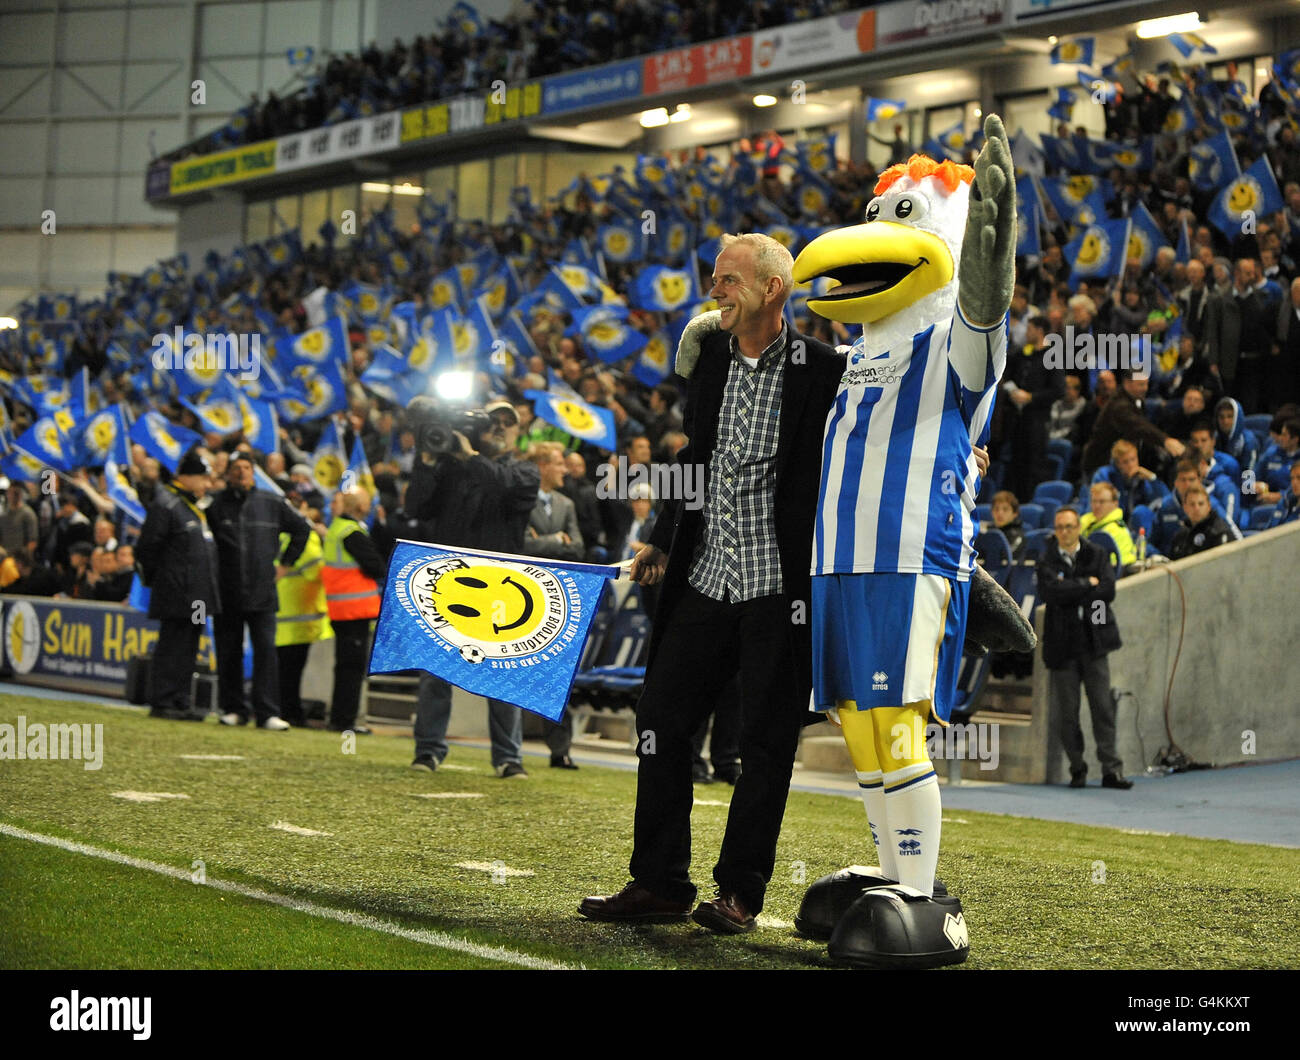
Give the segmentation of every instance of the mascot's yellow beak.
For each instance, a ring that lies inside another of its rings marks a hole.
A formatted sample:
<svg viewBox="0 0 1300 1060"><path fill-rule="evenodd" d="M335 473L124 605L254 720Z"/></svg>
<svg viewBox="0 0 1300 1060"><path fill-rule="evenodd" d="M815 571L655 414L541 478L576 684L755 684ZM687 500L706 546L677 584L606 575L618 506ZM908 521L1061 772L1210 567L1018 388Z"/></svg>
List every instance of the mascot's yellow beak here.
<svg viewBox="0 0 1300 1060"><path fill-rule="evenodd" d="M946 243L938 236L911 226L889 221L874 221L822 234L805 247L794 262L793 277L796 283L808 282L819 276L827 276L837 285L820 298L809 298L807 307L818 315L844 323L875 323L945 286L952 280L955 265Z"/></svg>

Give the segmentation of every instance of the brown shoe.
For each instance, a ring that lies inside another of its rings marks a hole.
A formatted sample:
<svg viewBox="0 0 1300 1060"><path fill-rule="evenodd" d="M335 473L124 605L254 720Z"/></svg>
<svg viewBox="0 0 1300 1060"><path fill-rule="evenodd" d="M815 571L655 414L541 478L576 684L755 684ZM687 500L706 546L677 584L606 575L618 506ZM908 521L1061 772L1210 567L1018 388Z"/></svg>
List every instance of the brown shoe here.
<svg viewBox="0 0 1300 1060"><path fill-rule="evenodd" d="M678 903L661 898L633 881L617 894L609 896L591 896L583 899L578 908L581 915L594 921L648 923L673 923L686 920L690 911L690 903Z"/></svg>
<svg viewBox="0 0 1300 1060"><path fill-rule="evenodd" d="M736 894L729 892L721 892L715 899L702 902L697 906L692 915L692 919L698 924L718 933L727 934L740 934L756 930L756 920Z"/></svg>

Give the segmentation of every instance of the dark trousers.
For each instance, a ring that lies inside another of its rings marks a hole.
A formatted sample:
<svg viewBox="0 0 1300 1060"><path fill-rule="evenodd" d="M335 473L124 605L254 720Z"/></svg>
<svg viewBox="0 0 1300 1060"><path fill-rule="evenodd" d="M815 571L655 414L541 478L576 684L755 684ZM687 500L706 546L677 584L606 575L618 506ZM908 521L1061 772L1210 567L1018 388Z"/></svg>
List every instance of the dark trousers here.
<svg viewBox="0 0 1300 1060"><path fill-rule="evenodd" d="M1086 689L1097 755L1105 774L1122 775L1122 762L1116 751L1116 705L1112 696L1107 656L1103 655L1096 659L1074 660L1065 668L1049 670L1049 697L1051 726L1064 749L1069 761L1072 775L1087 773L1087 765L1083 755L1084 743L1080 720L1080 686Z"/></svg>
<svg viewBox="0 0 1300 1060"><path fill-rule="evenodd" d="M204 627L187 618L162 620L150 667L149 704L154 711L188 712L192 709L191 688L200 636Z"/></svg>
<svg viewBox="0 0 1300 1060"><path fill-rule="evenodd" d="M233 611L213 618L217 654L220 709L223 714L234 713L247 720L251 709L244 693L243 650L244 626L248 628L253 660L251 710L258 724L280 715L278 669L275 645L276 616L274 611L256 612Z"/></svg>
<svg viewBox="0 0 1300 1060"><path fill-rule="evenodd" d="M1225 381L1225 390L1241 404L1246 415L1265 411L1264 400L1265 372L1267 367L1264 355L1247 358L1239 358L1235 376L1230 385Z"/></svg>
<svg viewBox="0 0 1300 1060"><path fill-rule="evenodd" d="M707 717L696 731L692 739L693 765L701 769L706 768L703 752L706 735L709 741L709 761L715 772L720 768L729 769L740 764L741 714L738 680L732 680L721 693L713 712L711 734Z"/></svg>
<svg viewBox="0 0 1300 1060"><path fill-rule="evenodd" d="M568 756L571 750L572 730L572 720L567 711L558 722L553 722L543 719L543 737L553 758Z"/></svg>
<svg viewBox="0 0 1300 1060"><path fill-rule="evenodd" d="M364 679L368 660L371 619L331 620L336 639L335 650L334 685L329 720L330 728L342 731L350 728L356 723L362 683Z"/></svg>
<svg viewBox="0 0 1300 1060"><path fill-rule="evenodd" d="M774 868L776 848L802 722L808 708L810 687L799 678L789 599L781 594L741 603L718 602L688 587L674 610L647 676L637 711L639 773L630 874L635 881L665 899L690 903L697 892L690 880L690 817L693 805L692 736L717 703L728 682L739 675L742 718L741 757L744 769L734 789L720 856L713 873L719 888L736 893L751 913L758 914Z"/></svg>
<svg viewBox="0 0 1300 1060"><path fill-rule="evenodd" d="M304 725L306 720L302 710L300 690L301 679L312 643L278 645L276 649L279 672L281 715L286 721L296 725Z"/></svg>

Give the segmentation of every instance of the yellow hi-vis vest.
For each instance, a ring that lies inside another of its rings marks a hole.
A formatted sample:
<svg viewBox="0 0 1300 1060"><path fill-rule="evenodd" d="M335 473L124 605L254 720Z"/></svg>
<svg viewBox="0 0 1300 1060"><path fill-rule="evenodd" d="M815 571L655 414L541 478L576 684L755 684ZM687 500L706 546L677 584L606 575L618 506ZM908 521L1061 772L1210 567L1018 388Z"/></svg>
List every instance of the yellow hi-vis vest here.
<svg viewBox="0 0 1300 1060"><path fill-rule="evenodd" d="M278 605L276 627L276 646L312 643L319 640L332 638L333 634L328 618L325 592L321 579L323 555L323 547L316 533L312 532L302 553L290 572L277 582ZM281 554L291 538L288 533L280 533L280 548Z"/></svg>
<svg viewBox="0 0 1300 1060"><path fill-rule="evenodd" d="M337 516L329 526L324 542L324 564L321 575L327 601L329 619L339 621L373 618L379 616L380 596L376 582L362 573L357 563L344 547L344 540L356 532L367 533L365 526L352 519Z"/></svg>

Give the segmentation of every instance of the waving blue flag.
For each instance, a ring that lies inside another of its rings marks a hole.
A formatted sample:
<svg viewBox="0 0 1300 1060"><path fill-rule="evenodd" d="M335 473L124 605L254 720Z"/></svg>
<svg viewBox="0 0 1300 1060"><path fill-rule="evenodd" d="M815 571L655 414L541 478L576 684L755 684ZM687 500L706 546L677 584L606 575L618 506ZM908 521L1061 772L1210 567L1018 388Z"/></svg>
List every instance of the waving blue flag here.
<svg viewBox="0 0 1300 1060"><path fill-rule="evenodd" d="M1063 249L1063 256L1072 267L1069 282L1072 287L1083 279L1093 280L1116 276L1123 270L1126 259L1130 221L1126 220L1100 221L1087 227Z"/></svg>
<svg viewBox="0 0 1300 1060"><path fill-rule="evenodd" d="M121 510L130 519L138 524L143 525L147 513L140 501L137 493L122 468L116 461L111 460L105 465L104 477L108 499Z"/></svg>
<svg viewBox="0 0 1300 1060"><path fill-rule="evenodd" d="M534 402L534 410L537 417L584 441L611 452L618 448L617 431L613 413L606 409L592 405L572 395L563 395L541 390L524 390L524 397Z"/></svg>
<svg viewBox="0 0 1300 1060"><path fill-rule="evenodd" d="M39 462L42 466L65 472L73 470L75 465L72 460L74 453L69 441L54 416L50 415L39 419L14 441L14 447Z"/></svg>
<svg viewBox="0 0 1300 1060"><path fill-rule="evenodd" d="M1225 186L1208 210L1208 219L1231 240L1243 234L1247 222L1256 223L1264 216L1284 209L1284 201L1266 153L1240 175Z"/></svg>
<svg viewBox="0 0 1300 1060"><path fill-rule="evenodd" d="M156 459L174 475L182 458L193 446L202 442L202 437L189 429L170 422L157 411L148 411L132 425L129 434L130 440L141 445L148 455Z"/></svg>
<svg viewBox="0 0 1300 1060"><path fill-rule="evenodd" d="M1226 130L1220 132L1192 146L1189 153L1189 175L1194 186L1200 191L1213 191L1240 174L1240 167L1230 138Z"/></svg>
<svg viewBox="0 0 1300 1060"><path fill-rule="evenodd" d="M105 466L110 460L125 467L130 463L130 448L128 438L128 429L123 413L123 407L119 403L93 415L82 424L82 450L89 466Z"/></svg>
<svg viewBox="0 0 1300 1060"><path fill-rule="evenodd" d="M399 541L392 555L369 667L371 674L419 668L472 693L510 702L556 722L562 717L592 618L597 610L606 579L619 575L616 567L548 561L545 565L526 557Z"/></svg>
<svg viewBox="0 0 1300 1060"><path fill-rule="evenodd" d="M1168 246L1168 242L1162 230L1143 202L1139 201L1131 212L1130 217L1132 224L1129 236L1127 255L1128 260L1137 259L1142 269L1147 269L1152 263L1159 248Z"/></svg>
<svg viewBox="0 0 1300 1060"><path fill-rule="evenodd" d="M867 121L887 120L896 117L906 109L906 101L901 99L893 99L868 97L865 106L865 117Z"/></svg>
<svg viewBox="0 0 1300 1060"><path fill-rule="evenodd" d="M1052 49L1050 53L1050 63L1055 64L1071 64L1089 66L1093 65L1096 37L1088 36L1063 40L1059 41Z"/></svg>
<svg viewBox="0 0 1300 1060"><path fill-rule="evenodd" d="M630 288L629 293L632 303L642 309L673 312L698 298L695 280L696 266L692 263L685 269L673 269L660 265L646 267L639 271Z"/></svg>
<svg viewBox="0 0 1300 1060"><path fill-rule="evenodd" d="M570 330L581 334L584 351L607 364L638 354L647 343L646 335L626 325L628 311L626 306L602 305L577 311L574 315L574 324Z"/></svg>

